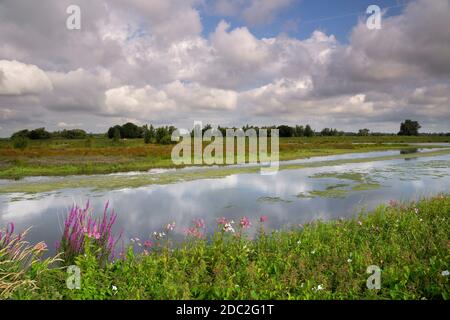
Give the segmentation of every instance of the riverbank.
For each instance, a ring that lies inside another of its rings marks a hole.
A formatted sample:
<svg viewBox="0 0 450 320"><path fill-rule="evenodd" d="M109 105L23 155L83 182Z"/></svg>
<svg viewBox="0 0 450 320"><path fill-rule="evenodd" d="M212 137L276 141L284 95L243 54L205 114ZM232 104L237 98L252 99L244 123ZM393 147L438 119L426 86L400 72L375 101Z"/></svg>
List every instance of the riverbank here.
<svg viewBox="0 0 450 320"><path fill-rule="evenodd" d="M142 139L125 140L113 143L110 139L98 137L90 140L72 140L54 139L38 141L32 141L25 150L14 149L10 140L0 140L0 179L18 179L30 176L58 176L104 174L135 171L146 171L157 168L176 168L171 159L172 145L145 144ZM317 156L337 155L341 154L376 151L410 149L409 143L435 143L450 142L450 137L429 136L409 137L388 136L370 137L323 137L301 138L280 138L280 160L300 159Z"/></svg>
<svg viewBox="0 0 450 320"><path fill-rule="evenodd" d="M8 270L1 264L0 297L10 278L2 276L15 273L16 287L7 297L14 299L450 299L449 271L450 195L440 195L415 203L401 203L393 201L369 213L361 212L359 218L326 222L316 222L286 230L269 233L264 230L265 216L251 223L258 224L259 233L253 240L246 237L247 220L236 221L231 230L224 220L218 222L217 231L209 241L205 241L196 231L203 228L198 220L185 242L179 247L174 248L169 240L163 236L151 242L136 240L135 250L129 248L125 258L104 265L97 259L99 251L89 249L74 259L81 272L80 289L69 290L66 285L67 275L65 268L48 268L48 262L35 262L31 268L23 272L18 272L17 265ZM381 268L381 289L369 290L366 285L369 275L365 272L371 264ZM4 252L0 250L0 262L5 260Z"/></svg>
<svg viewBox="0 0 450 320"><path fill-rule="evenodd" d="M0 185L0 194L5 193L28 193L30 194L53 191L62 189L85 188L93 190L111 190L123 188L135 188L149 185L178 183L179 182L203 179L216 179L221 178L235 174L257 173L261 170L259 166L245 166L241 167L231 166L204 168L201 170L186 170L168 171L160 173L147 174L119 175L100 175L72 176L64 178L57 177L48 179L9 181ZM342 159L314 161L301 163L280 163L279 170L290 170L312 168L379 161L384 161L400 159L407 159L440 156L450 154L450 149L401 154L377 156L371 156L370 151L366 157L360 157L354 158L350 157Z"/></svg>

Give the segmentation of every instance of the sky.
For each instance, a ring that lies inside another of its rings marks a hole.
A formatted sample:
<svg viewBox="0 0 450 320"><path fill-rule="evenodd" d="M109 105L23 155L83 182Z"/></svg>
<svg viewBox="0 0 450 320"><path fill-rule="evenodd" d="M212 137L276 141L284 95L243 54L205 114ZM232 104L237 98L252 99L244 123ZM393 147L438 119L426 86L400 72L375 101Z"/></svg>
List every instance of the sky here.
<svg viewBox="0 0 450 320"><path fill-rule="evenodd" d="M327 126L351 132L365 127L373 131L397 132L401 121L408 119L418 120L425 132L450 132L450 0L342 0L338 1L310 0L127 0L0 0L0 137L5 137L18 130L45 127L49 130L80 128L93 133L105 132L110 126L131 121L138 124L171 125L188 129L197 121L225 126L288 124L309 124L318 131ZM378 5L382 10L381 29L368 29L366 22L370 15L365 12L369 5ZM80 7L81 28L76 30L67 29L67 9L71 4Z"/></svg>

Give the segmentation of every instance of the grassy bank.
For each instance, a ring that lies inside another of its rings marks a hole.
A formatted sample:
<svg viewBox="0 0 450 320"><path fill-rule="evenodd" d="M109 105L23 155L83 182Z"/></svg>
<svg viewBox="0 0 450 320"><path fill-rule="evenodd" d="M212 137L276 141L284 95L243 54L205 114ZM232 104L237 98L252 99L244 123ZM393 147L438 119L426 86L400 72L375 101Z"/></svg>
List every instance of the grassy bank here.
<svg viewBox="0 0 450 320"><path fill-rule="evenodd" d="M142 139L125 140L114 143L107 138L95 137L86 144L86 140L73 140L55 139L35 141L31 141L29 146L24 150L14 149L11 141L6 139L0 141L0 178L11 178L15 179L28 176L60 176L86 174L100 174L133 171L144 171L154 168L170 168L174 166L171 160L172 145L145 144ZM410 148L407 143L450 142L450 138L437 136L401 137L394 136L378 137L323 137L301 138L280 138L280 160L287 160L318 156L348 153ZM382 143L393 143L388 145Z"/></svg>
<svg viewBox="0 0 450 320"><path fill-rule="evenodd" d="M245 224L237 222L232 232L221 224L212 238L208 242L193 231L180 248L174 249L166 238L155 240L149 246L135 247L138 251L146 248L145 253L138 253L130 248L125 259L103 265L98 261L95 246L87 245L84 253L75 258L75 263L81 270L81 289L69 290L66 286L67 274L65 268L48 268L48 263L38 262L17 278L20 282L8 297L14 299L425 299L450 299L450 286L448 272L450 261L450 196L440 195L417 203L404 204L395 202L380 207L368 214L362 213L358 219L322 223L318 222L283 231L268 233L264 231L264 219L256 223L261 230L255 239L247 239ZM381 268L381 290L367 290L366 283L369 276L366 271L371 264ZM0 273L8 273L7 269L3 270L0 250ZM197 224L197 230L203 226Z"/></svg>
<svg viewBox="0 0 450 320"><path fill-rule="evenodd" d="M202 179L216 179L226 177L234 174L257 173L261 170L259 166L235 167L225 167L213 168L206 170L166 172L153 174L131 175L118 175L114 176L106 175L77 176L61 179L57 178L48 180L28 181L23 180L15 181L0 185L0 193L26 193L30 194L64 189L79 188L86 188L96 190L110 190L124 188L134 188L157 184L169 184ZM441 156L450 154L450 148L440 150L406 154L400 154L381 156L368 156L365 158L355 158L319 161L294 164L281 164L278 170L292 170L299 169L362 163L368 162L429 157Z"/></svg>

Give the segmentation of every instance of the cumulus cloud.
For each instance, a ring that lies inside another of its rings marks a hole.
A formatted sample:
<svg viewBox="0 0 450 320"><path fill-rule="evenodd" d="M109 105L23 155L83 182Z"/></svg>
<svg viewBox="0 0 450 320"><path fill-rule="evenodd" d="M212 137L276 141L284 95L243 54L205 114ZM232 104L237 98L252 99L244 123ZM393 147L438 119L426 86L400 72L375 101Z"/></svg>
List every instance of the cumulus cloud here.
<svg viewBox="0 0 450 320"><path fill-rule="evenodd" d="M65 29L66 8L73 0L31 2L27 0L0 1L0 125L4 128L2 135L24 124L70 128L72 124L83 124L85 129L97 131L125 119L132 119L142 123L155 121L176 124L192 119L231 125L250 123L267 124L288 122L292 124L309 122L317 128L333 125L348 130L355 130L359 127L396 131L400 119L417 118L426 130L448 130L450 97L450 5L448 0L416 0L409 3L401 14L383 18L381 30L369 30L361 19L351 31L348 43L341 43L330 33L317 30L304 40L283 35L265 38L256 36L252 27L261 23L269 23L280 11L296 4L295 0L216 1L212 3L214 13L222 17L238 16L247 24L237 27L225 19L218 22L207 35L203 32L202 19L209 4L201 0L107 1L77 0L82 12L82 29L75 32Z"/></svg>
<svg viewBox="0 0 450 320"><path fill-rule="evenodd" d="M26 64L16 61L0 60L0 95L13 95L34 94L38 94L42 92L52 90L52 83L44 71L34 65Z"/></svg>

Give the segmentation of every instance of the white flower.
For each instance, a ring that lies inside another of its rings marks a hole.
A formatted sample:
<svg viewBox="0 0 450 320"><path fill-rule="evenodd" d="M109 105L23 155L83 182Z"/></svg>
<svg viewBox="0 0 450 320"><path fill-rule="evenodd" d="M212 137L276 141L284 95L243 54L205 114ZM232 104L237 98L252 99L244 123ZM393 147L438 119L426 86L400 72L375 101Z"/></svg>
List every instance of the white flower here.
<svg viewBox="0 0 450 320"><path fill-rule="evenodd" d="M232 225L234 222L235 221L230 221L230 222L225 224L224 226L224 230L225 232L229 232L234 233L235 231Z"/></svg>
<svg viewBox="0 0 450 320"><path fill-rule="evenodd" d="M350 259L347 259L347 262L350 263L352 262L352 259L348 258Z"/></svg>
<svg viewBox="0 0 450 320"><path fill-rule="evenodd" d="M311 251L311 254L315 254L316 250L312 250L314 251Z"/></svg>
<svg viewBox="0 0 450 320"><path fill-rule="evenodd" d="M450 274L450 272L447 270L443 271L442 271L441 275L442 273L442 276L449 276Z"/></svg>
<svg viewBox="0 0 450 320"><path fill-rule="evenodd" d="M418 214L419 213L419 209L418 208L414 208L415 213Z"/></svg>
<svg viewBox="0 0 450 320"><path fill-rule="evenodd" d="M300 239L299 241L298 239L297 244L300 245L301 243Z"/></svg>
<svg viewBox="0 0 450 320"><path fill-rule="evenodd" d="M118 290L116 286L114 285L112 285L113 294L115 295L116 294Z"/></svg>
<svg viewBox="0 0 450 320"><path fill-rule="evenodd" d="M324 288L323 284L321 284L316 287L318 288L313 288L314 291L319 291L324 289Z"/></svg>

